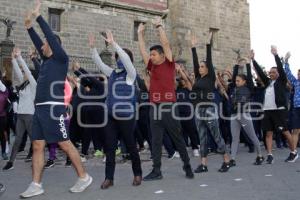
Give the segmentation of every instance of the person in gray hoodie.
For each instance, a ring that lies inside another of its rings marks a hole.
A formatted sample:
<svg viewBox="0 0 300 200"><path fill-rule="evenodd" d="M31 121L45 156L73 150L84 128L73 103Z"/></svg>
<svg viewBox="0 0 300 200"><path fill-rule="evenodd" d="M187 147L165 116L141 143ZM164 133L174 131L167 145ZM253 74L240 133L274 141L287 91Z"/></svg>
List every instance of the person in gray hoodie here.
<svg viewBox="0 0 300 200"><path fill-rule="evenodd" d="M35 80L23 58L22 58L20 49L14 48L12 55L12 61L14 78L14 82L16 86L19 96L19 100L17 108L16 138L15 139L9 161L6 164L2 170L10 170L14 168L13 164L15 160L24 134L26 130L30 137L31 136L32 128L32 119L34 112L34 98L35 98L37 82Z"/></svg>

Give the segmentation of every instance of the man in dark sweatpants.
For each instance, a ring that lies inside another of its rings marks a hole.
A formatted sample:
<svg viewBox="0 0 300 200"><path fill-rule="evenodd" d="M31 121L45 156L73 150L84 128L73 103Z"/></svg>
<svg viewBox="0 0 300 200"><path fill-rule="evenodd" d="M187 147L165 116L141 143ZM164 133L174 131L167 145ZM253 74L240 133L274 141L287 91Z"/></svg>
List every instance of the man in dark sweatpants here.
<svg viewBox="0 0 300 200"><path fill-rule="evenodd" d="M150 58L145 48L144 35L145 26L141 23L138 30L139 45L142 56L147 69L151 73L150 86L150 101L152 104L150 112L150 124L152 135L152 145L153 169L151 173L144 177L144 181L146 181L162 179L161 168L162 141L165 130L168 132L176 147L184 164L183 168L186 173L186 178L193 178L194 176L190 164L190 160L186 148L185 142L181 134L181 126L180 122L174 118L172 110L172 104L176 102L175 85L175 65L168 39L162 25L162 19L159 17L152 21L159 33L162 46L157 45L150 48ZM178 116L178 110L175 109L176 116Z"/></svg>

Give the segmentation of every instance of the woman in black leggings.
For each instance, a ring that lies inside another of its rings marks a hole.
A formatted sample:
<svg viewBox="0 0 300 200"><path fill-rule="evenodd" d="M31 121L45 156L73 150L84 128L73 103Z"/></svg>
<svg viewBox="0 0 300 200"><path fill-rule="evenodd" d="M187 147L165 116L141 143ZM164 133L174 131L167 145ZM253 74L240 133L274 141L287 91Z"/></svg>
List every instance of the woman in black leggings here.
<svg viewBox="0 0 300 200"><path fill-rule="evenodd" d="M211 32L206 48L207 48L207 60L199 63L197 54L196 49L196 38L193 36L191 39L192 49L194 68L195 78L195 82L192 89L193 94L195 97L193 102L196 108L195 110L195 114L197 130L199 135L200 145L201 163L195 171L195 173L200 173L208 171L207 166L208 144L208 134L211 134L218 148L218 152L222 153L224 158L224 162L218 172L226 172L230 169L228 151L219 129L218 114L216 107L218 107L214 103L215 96L214 92L215 88L216 77L212 61L211 42L212 36Z"/></svg>

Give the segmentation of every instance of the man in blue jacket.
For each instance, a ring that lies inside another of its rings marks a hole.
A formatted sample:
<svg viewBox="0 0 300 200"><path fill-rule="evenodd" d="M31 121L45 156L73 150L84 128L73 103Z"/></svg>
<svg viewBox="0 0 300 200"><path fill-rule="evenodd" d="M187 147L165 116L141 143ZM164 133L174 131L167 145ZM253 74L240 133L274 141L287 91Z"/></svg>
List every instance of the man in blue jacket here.
<svg viewBox="0 0 300 200"><path fill-rule="evenodd" d="M35 101L35 112L33 118L32 130L33 152L32 167L33 181L25 192L19 195L23 198L27 198L43 194L44 192L43 188L41 184L42 173L44 165L44 149L46 143L58 143L62 150L64 150L71 160L79 178L75 185L70 190L70 192L76 193L84 191L92 182L92 177L87 174L81 162L79 153L70 141L67 126L65 125L66 111L64 103L64 84L68 70L69 59L61 44L60 38L54 34L48 25L40 14L41 1L37 0L36 7L25 19L25 25L30 37L39 53L43 61L39 72L39 76L37 81L37 85ZM45 36L46 40L43 42L33 28L31 22L31 16L37 17L35 18Z"/></svg>
<svg viewBox="0 0 300 200"><path fill-rule="evenodd" d="M299 140L300 125L299 121L300 123L300 70L298 70L297 78L293 75L290 69L288 61L291 56L290 52L288 52L285 57L285 72L287 76L288 79L292 85L294 89L293 106L292 110L291 125L293 130L292 133L293 144L294 149L297 149L298 140ZM295 162L298 158L298 154L295 156L291 155L291 158L286 161L288 162Z"/></svg>

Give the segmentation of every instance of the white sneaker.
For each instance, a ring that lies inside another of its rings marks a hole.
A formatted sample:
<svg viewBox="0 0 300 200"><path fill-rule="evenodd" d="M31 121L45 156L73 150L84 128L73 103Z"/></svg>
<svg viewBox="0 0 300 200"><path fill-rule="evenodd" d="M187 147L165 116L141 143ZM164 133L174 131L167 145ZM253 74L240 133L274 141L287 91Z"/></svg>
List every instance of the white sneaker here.
<svg viewBox="0 0 300 200"><path fill-rule="evenodd" d="M200 156L199 151L198 149L194 149L193 152L193 156L195 157L199 157Z"/></svg>
<svg viewBox="0 0 300 200"><path fill-rule="evenodd" d="M171 157L170 155L169 160L173 160L175 158L180 158L180 156L178 152L176 150L175 152Z"/></svg>
<svg viewBox="0 0 300 200"><path fill-rule="evenodd" d="M87 160L85 156L84 155L80 155L81 161L83 163L87 162Z"/></svg>
<svg viewBox="0 0 300 200"><path fill-rule="evenodd" d="M39 184L32 182L29 186L26 191L21 194L20 195L21 198L29 198L31 197L40 195L44 193L44 191L41 184Z"/></svg>
<svg viewBox="0 0 300 200"><path fill-rule="evenodd" d="M9 144L10 143L6 142L6 146L5 153L8 154L10 153L10 149Z"/></svg>
<svg viewBox="0 0 300 200"><path fill-rule="evenodd" d="M70 187L70 192L74 193L78 193L82 192L89 186L90 186L93 180L93 178L89 175L87 173L86 178L82 179L83 178L79 178L75 184L71 189Z"/></svg>

